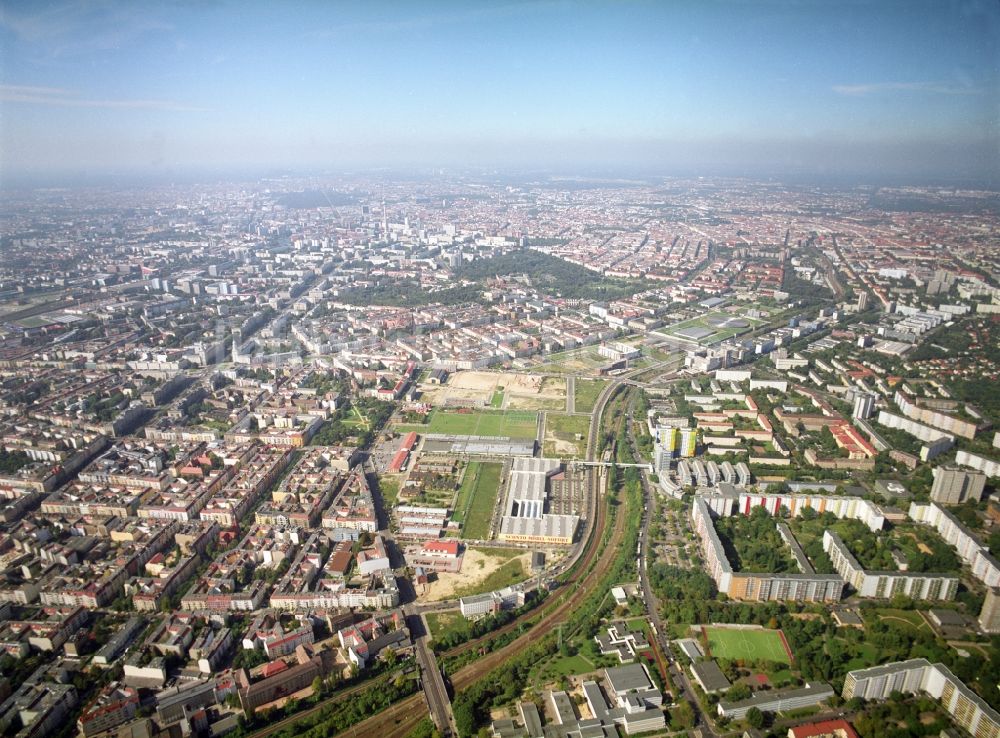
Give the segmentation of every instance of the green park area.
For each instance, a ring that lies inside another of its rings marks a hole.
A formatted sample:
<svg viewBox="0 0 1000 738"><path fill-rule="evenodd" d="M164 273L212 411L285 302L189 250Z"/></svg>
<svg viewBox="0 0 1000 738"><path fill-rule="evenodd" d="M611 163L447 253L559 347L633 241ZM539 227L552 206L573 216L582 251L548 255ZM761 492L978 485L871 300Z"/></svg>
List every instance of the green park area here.
<svg viewBox="0 0 1000 738"><path fill-rule="evenodd" d="M961 569L961 561L952 547L935 531L929 527L910 523L892 525L876 533L859 521L851 519L837 519L830 513L816 514L808 512L790 520L789 524L796 538L819 573L833 573L832 563L822 549L822 533L827 530L837 534L863 567L868 570L883 571L895 570L897 566L894 555L901 555L906 559L908 571L919 573L942 573L957 574Z"/></svg>
<svg viewBox="0 0 1000 738"><path fill-rule="evenodd" d="M747 516L734 516L721 518L716 521L716 530L727 556L735 571L751 573L768 573L797 572L798 568L789 548L784 542L777 530L774 519L761 507L757 507Z"/></svg>
<svg viewBox="0 0 1000 738"><path fill-rule="evenodd" d="M400 485L398 480L387 476L380 476L378 480L378 488L381 494L383 507L386 510L390 510L397 502L399 495L399 489Z"/></svg>

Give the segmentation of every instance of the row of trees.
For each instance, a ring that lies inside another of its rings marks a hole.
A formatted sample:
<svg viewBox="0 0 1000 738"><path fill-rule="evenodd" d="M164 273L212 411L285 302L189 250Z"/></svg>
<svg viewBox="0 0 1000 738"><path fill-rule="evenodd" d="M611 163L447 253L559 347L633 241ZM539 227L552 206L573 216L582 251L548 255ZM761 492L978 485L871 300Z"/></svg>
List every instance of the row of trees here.
<svg viewBox="0 0 1000 738"><path fill-rule="evenodd" d="M509 623L538 606L545 598L536 596L527 601L524 606L515 610L502 611L482 618L471 623L467 629L462 631L450 630L434 638L433 648L435 652L447 651L470 640L479 638Z"/></svg>
<svg viewBox="0 0 1000 738"><path fill-rule="evenodd" d="M415 693L419 688L418 680L404 671L380 677L364 690L349 697L331 702L310 715L304 716L288 726L273 734L271 738L327 738L335 735ZM280 718L276 711L270 710L255 715L249 722L243 722L236 731L229 734L235 738L242 738ZM293 700L287 703L282 713L289 714L296 712L302 706ZM320 679L313 683L314 692L320 696L328 691Z"/></svg>
<svg viewBox="0 0 1000 738"><path fill-rule="evenodd" d="M634 551L637 544L641 511L641 483L635 469L629 468L622 473L612 474L612 516L627 515L626 531L622 545L618 546L612 566L590 594L569 617L562 628L563 636L586 640L593 638L599 630L602 619L613 610L613 601L605 595L611 583L625 581L635 575ZM559 652L555 635L550 633L543 636L532 646L456 696L453 702L453 710L460 735L474 735L478 728L488 722L491 708L514 702L522 695L537 664ZM627 444L618 443L620 461L625 459Z"/></svg>

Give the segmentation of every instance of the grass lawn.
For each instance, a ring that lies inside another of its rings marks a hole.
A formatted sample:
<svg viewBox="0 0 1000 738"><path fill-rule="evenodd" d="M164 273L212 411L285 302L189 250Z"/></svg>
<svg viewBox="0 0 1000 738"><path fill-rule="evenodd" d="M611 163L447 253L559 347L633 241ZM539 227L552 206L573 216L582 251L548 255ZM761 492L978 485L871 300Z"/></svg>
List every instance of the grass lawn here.
<svg viewBox="0 0 1000 738"><path fill-rule="evenodd" d="M626 620L626 624L629 629L642 631L646 631L649 626L648 620L643 617L639 617Z"/></svg>
<svg viewBox="0 0 1000 738"><path fill-rule="evenodd" d="M580 653L575 655L566 657L559 655L552 660L545 663L544 671L557 677L588 673L595 670L595 665Z"/></svg>
<svg viewBox="0 0 1000 738"><path fill-rule="evenodd" d="M891 623L903 629L916 633L922 630L929 630L929 626L925 622L918 612L914 611L885 608L876 609L874 617L884 622Z"/></svg>
<svg viewBox="0 0 1000 738"><path fill-rule="evenodd" d="M790 684L793 678L793 672L789 669L780 669L767 675L773 687L779 687Z"/></svg>
<svg viewBox="0 0 1000 738"><path fill-rule="evenodd" d="M472 494L478 480L479 472L482 462L470 462L465 468L460 487L455 502L452 519L459 522L464 521L472 498Z"/></svg>
<svg viewBox="0 0 1000 738"><path fill-rule="evenodd" d="M650 347L648 350L648 355L657 362L668 361L678 355L678 352L669 350L665 350L658 347Z"/></svg>
<svg viewBox="0 0 1000 738"><path fill-rule="evenodd" d="M476 584L458 588L454 591L453 598L469 596L493 591L523 581L526 577L522 563L519 559L511 559L480 582Z"/></svg>
<svg viewBox="0 0 1000 738"><path fill-rule="evenodd" d="M586 445L590 424L590 417L550 413L546 415L545 430L545 440L543 446L543 456L562 458L569 457L582 458L586 452Z"/></svg>
<svg viewBox="0 0 1000 738"><path fill-rule="evenodd" d="M859 669L877 665L878 661L878 649L872 644L865 642L849 645L845 642L845 649L853 649L855 655L847 664L845 668L849 670Z"/></svg>
<svg viewBox="0 0 1000 738"><path fill-rule="evenodd" d="M749 630L706 627L710 649L714 658L741 659L760 659L789 664L790 660L777 630Z"/></svg>
<svg viewBox="0 0 1000 738"><path fill-rule="evenodd" d="M502 408L504 400L504 390L499 389L494 392L491 402L491 408L498 409Z"/></svg>
<svg viewBox="0 0 1000 738"><path fill-rule="evenodd" d="M537 428L537 413L533 411L496 411L460 412L440 410L432 411L428 426L423 427L422 432L437 434L492 436L502 436L521 439L535 439Z"/></svg>
<svg viewBox="0 0 1000 738"><path fill-rule="evenodd" d="M489 534L490 522L500 483L501 463L470 462L466 468L462 483L455 506L453 518L463 524L462 537L468 539L485 539Z"/></svg>
<svg viewBox="0 0 1000 738"><path fill-rule="evenodd" d="M510 548L504 548L481 546L470 546L468 550L473 550L491 557L500 559L506 561L518 557L524 553L524 549Z"/></svg>
<svg viewBox="0 0 1000 738"><path fill-rule="evenodd" d="M387 513L396 503L399 493L399 481L385 477L380 477L378 481L379 490L381 494L384 509Z"/></svg>
<svg viewBox="0 0 1000 738"><path fill-rule="evenodd" d="M370 422L368 418L359 411L356 407L352 406L350 416L340 421L344 426L360 428L367 430L370 428Z"/></svg>
<svg viewBox="0 0 1000 738"><path fill-rule="evenodd" d="M447 633L451 632L464 633L468 632L470 621L457 612L446 612L436 613L433 612L424 614L430 634L432 638L438 638Z"/></svg>
<svg viewBox="0 0 1000 738"><path fill-rule="evenodd" d="M416 432L422 434L428 432L428 425L424 424L393 423L391 430L396 433L403 434L411 432Z"/></svg>
<svg viewBox="0 0 1000 738"><path fill-rule="evenodd" d="M593 411L598 397L600 393L606 385L606 381L602 380L593 380L577 379L575 382L575 389L574 396L576 412L580 412L589 413Z"/></svg>
<svg viewBox="0 0 1000 738"><path fill-rule="evenodd" d="M568 639L571 644L576 646L576 653L570 656L564 656L558 651L549 657L533 664L531 670L531 683L536 687L541 688L558 682L561 678L576 675L588 674L602 668L602 658L594 649L592 640L580 641L579 637Z"/></svg>

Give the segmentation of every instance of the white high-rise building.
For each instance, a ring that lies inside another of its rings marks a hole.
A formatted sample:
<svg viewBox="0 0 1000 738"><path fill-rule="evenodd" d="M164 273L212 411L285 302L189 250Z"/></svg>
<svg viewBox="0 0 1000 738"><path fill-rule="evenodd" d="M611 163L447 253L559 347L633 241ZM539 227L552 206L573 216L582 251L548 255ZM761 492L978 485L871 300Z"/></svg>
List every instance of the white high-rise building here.
<svg viewBox="0 0 1000 738"><path fill-rule="evenodd" d="M867 419L871 417L874 411L876 398L873 394L860 394L855 398L853 410L853 417L861 419Z"/></svg>

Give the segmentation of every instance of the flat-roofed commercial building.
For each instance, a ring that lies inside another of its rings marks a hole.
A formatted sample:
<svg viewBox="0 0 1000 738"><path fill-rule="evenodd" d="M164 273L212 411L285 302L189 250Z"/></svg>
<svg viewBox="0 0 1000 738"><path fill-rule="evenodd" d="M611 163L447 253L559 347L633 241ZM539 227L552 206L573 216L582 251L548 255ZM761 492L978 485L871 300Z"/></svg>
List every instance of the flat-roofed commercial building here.
<svg viewBox="0 0 1000 738"><path fill-rule="evenodd" d="M563 469L559 460L528 458L515 458L512 464L507 487L503 516L501 520L499 539L510 542L572 545L579 521L579 515L551 514L549 497L551 478Z"/></svg>

